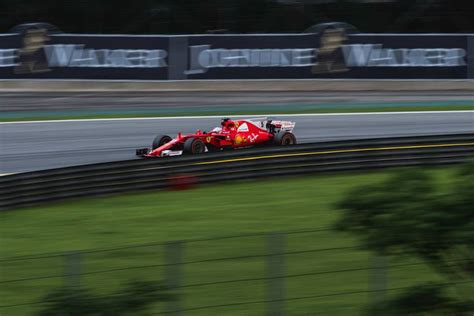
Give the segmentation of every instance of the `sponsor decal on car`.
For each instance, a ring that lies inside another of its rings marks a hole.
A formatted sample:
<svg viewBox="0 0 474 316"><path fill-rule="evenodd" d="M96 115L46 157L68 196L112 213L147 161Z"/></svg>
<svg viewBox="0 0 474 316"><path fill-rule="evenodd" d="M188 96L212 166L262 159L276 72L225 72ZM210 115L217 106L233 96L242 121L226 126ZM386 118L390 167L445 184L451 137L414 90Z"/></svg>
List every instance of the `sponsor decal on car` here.
<svg viewBox="0 0 474 316"><path fill-rule="evenodd" d="M252 143L254 143L257 139L259 136L260 135L256 134L252 133L249 137L249 141Z"/></svg>

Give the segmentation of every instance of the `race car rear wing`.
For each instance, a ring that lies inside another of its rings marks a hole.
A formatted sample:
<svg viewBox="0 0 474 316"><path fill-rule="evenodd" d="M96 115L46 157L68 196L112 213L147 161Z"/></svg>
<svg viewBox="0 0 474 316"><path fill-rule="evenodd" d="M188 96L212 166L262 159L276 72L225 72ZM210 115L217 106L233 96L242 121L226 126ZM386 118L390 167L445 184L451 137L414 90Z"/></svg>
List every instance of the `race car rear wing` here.
<svg viewBox="0 0 474 316"><path fill-rule="evenodd" d="M288 132L292 132L296 124L295 122L288 121L274 120L270 118L266 117L262 117L264 118L255 118L247 119L247 121L249 121L255 125L260 127L264 129L267 128L268 130L269 126L271 126L271 130L275 132L284 131Z"/></svg>
<svg viewBox="0 0 474 316"><path fill-rule="evenodd" d="M276 129L280 128L278 129L281 131L292 132L296 124L295 122L287 121L271 121L271 124L275 125Z"/></svg>

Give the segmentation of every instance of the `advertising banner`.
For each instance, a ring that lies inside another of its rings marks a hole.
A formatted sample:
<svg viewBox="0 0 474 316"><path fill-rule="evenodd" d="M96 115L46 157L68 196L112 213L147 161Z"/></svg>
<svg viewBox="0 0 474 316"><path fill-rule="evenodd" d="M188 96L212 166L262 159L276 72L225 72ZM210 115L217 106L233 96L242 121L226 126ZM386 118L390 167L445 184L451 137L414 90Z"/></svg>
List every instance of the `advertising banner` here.
<svg viewBox="0 0 474 316"><path fill-rule="evenodd" d="M349 37L347 43L342 48L345 64L349 70L346 75L353 78L374 78L415 79L458 79L467 78L467 36L445 35L402 35L398 34L388 35L375 35L357 34Z"/></svg>
<svg viewBox="0 0 474 316"><path fill-rule="evenodd" d="M389 79L464 79L473 77L473 35L423 34L347 34L337 29L329 29L319 34L267 34L158 36L49 34L40 30L31 30L21 35L8 34L0 35L0 79L38 78L65 79L148 80L238 79L302 79L306 78Z"/></svg>
<svg viewBox="0 0 474 316"><path fill-rule="evenodd" d="M21 36L0 36L0 78L20 79L25 78L76 79L121 79L125 80L142 79L163 80L167 79L168 67L168 37L162 37L77 35L49 35L43 32L33 31Z"/></svg>

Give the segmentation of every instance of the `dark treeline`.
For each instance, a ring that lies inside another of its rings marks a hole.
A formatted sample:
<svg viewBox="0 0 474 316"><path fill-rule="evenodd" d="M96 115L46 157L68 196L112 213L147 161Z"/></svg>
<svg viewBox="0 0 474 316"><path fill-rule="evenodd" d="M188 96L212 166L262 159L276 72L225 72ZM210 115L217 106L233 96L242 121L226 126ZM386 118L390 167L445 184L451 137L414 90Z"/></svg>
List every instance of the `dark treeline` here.
<svg viewBox="0 0 474 316"><path fill-rule="evenodd" d="M350 23L363 32L401 32L405 33L422 32L474 32L474 11L472 1L458 0L388 0L378 2L363 0L75 0L0 0L0 32L6 32L15 25L30 22L49 22L59 27L62 31L76 33L119 33L142 34L187 34L213 32L240 33L249 33L302 32L314 24L337 21Z"/></svg>

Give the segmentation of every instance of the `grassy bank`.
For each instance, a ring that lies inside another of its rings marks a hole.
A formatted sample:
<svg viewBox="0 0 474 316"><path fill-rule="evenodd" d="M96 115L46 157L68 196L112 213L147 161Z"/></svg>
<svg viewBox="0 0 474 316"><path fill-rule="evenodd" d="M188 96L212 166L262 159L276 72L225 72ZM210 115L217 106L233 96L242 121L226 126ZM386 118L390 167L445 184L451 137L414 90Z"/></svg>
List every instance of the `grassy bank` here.
<svg viewBox="0 0 474 316"><path fill-rule="evenodd" d="M255 233L289 231L286 242L287 308L290 315L356 315L370 298L368 291L370 254L357 248L357 243L351 236L333 231L331 227L340 214L333 206L347 191L359 185L377 182L387 177L389 172L374 173L334 175L273 179L263 181L230 183L201 187L187 191L157 192L82 200L2 213L0 217L1 253L0 305L20 305L0 309L1 315L29 315L39 308L37 304L21 305L30 302L36 302L52 288L63 283L63 252L85 250L82 256L82 284L92 288L99 293L106 294L130 279L162 280L165 267L162 242L173 240L188 240L185 244L182 287L183 301L182 307L191 310L185 315L263 315L266 305L258 302L266 300L265 259L265 235ZM437 276L424 265L406 258L390 262L389 287L395 289L428 280L436 280ZM438 179L439 185L449 185L452 168L430 170ZM236 304L241 302L254 303L198 309L194 307ZM152 311L159 312L163 309L158 303ZM233 238L214 238L220 236L238 236ZM236 282L222 283L231 280Z"/></svg>
<svg viewBox="0 0 474 316"><path fill-rule="evenodd" d="M406 111L442 111L465 110L474 110L474 102L470 100L459 101L407 102L375 103L346 103L324 104L284 104L262 105L223 105L222 107L210 106L176 107L169 107L152 109L148 108L110 109L101 109L93 110L89 109L81 110L42 111L3 112L0 116L0 122L47 120L83 119L118 118L155 117L190 116L200 116L215 115L219 116L248 115L299 114L312 113L344 113L383 112Z"/></svg>

